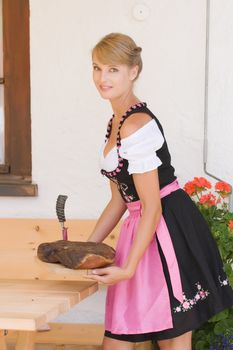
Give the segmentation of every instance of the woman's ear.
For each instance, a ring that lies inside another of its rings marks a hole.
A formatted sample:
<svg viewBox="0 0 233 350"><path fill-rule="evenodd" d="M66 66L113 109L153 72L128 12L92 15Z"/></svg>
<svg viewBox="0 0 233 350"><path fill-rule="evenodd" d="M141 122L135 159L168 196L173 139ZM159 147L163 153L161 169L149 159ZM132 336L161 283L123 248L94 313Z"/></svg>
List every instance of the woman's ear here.
<svg viewBox="0 0 233 350"><path fill-rule="evenodd" d="M130 72L130 80L132 80L132 81L136 79L138 75L139 66L138 65L134 65L136 66L131 67Z"/></svg>

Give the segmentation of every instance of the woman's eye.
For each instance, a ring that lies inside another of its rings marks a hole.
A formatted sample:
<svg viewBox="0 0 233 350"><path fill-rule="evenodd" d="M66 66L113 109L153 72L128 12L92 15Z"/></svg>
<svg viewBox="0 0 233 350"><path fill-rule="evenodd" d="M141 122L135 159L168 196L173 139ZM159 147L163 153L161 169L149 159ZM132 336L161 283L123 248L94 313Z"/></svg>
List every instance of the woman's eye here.
<svg viewBox="0 0 233 350"><path fill-rule="evenodd" d="M93 70L98 71L99 69L99 67L95 66L93 66Z"/></svg>
<svg viewBox="0 0 233 350"><path fill-rule="evenodd" d="M118 72L118 69L113 67L111 69L110 67L110 72Z"/></svg>

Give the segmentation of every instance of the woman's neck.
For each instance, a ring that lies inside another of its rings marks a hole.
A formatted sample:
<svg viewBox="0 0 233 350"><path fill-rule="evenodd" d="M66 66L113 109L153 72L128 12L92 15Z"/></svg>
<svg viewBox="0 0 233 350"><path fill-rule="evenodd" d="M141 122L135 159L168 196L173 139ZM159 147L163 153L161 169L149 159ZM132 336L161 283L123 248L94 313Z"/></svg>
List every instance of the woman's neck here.
<svg viewBox="0 0 233 350"><path fill-rule="evenodd" d="M112 108L114 115L115 118L120 120L121 118L124 114L129 108L137 103L141 102L140 101L135 95L131 94L129 97L129 95L122 97L110 101L112 106Z"/></svg>

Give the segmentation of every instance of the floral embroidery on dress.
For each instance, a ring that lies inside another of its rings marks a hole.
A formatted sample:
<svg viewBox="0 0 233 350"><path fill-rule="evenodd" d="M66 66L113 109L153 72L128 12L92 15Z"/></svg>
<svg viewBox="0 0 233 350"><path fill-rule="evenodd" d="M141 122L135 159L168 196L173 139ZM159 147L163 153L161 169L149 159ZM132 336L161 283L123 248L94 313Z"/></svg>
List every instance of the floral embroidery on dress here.
<svg viewBox="0 0 233 350"><path fill-rule="evenodd" d="M123 183L119 183L119 187L125 200L127 201L125 202L131 202L134 198L134 196L132 195L127 195L126 191L128 190L128 186L127 185Z"/></svg>
<svg viewBox="0 0 233 350"><path fill-rule="evenodd" d="M116 177L111 177L110 180L114 182L117 186L119 190L126 202L132 202L135 198L135 196L131 194L127 194L128 186L126 184L122 183L119 182Z"/></svg>
<svg viewBox="0 0 233 350"><path fill-rule="evenodd" d="M193 308L193 306L197 304L198 301L206 299L207 297L210 293L208 290L204 290L199 282L198 281L195 285L197 286L197 291L194 297L195 298L190 299L189 300L183 292L183 302L178 306L173 308L173 309L175 313L180 312L185 312Z"/></svg>
<svg viewBox="0 0 233 350"><path fill-rule="evenodd" d="M221 281L221 277L219 274L218 279L220 283L221 287L224 286L229 285L229 282L227 278L222 280Z"/></svg>

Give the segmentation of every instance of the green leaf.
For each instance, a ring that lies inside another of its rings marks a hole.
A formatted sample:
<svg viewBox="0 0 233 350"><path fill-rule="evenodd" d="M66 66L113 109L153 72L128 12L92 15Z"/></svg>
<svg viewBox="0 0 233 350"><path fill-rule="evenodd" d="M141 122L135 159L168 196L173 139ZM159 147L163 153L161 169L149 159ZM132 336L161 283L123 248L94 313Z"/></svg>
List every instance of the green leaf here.
<svg viewBox="0 0 233 350"><path fill-rule="evenodd" d="M233 276L232 275L228 277L229 282L232 288L233 288Z"/></svg>
<svg viewBox="0 0 233 350"><path fill-rule="evenodd" d="M226 274L230 276L232 273L232 269L231 265L226 263L225 265L224 263L224 269L226 273Z"/></svg>
<svg viewBox="0 0 233 350"><path fill-rule="evenodd" d="M217 314L208 320L208 322L217 322L221 320L226 319L228 317L229 313L228 309L225 310Z"/></svg>
<svg viewBox="0 0 233 350"><path fill-rule="evenodd" d="M208 343L209 344L213 344L214 343L216 339L216 336L213 332L211 333L206 334L206 340Z"/></svg>
<svg viewBox="0 0 233 350"><path fill-rule="evenodd" d="M214 332L216 335L223 334L224 334L225 330L226 330L224 325L220 323L216 323L216 324L214 328Z"/></svg>
<svg viewBox="0 0 233 350"><path fill-rule="evenodd" d="M228 319L222 320L216 324L214 328L214 332L216 335L221 334L227 335L228 334L232 334L233 330L233 317L232 319Z"/></svg>
<svg viewBox="0 0 233 350"><path fill-rule="evenodd" d="M196 343L195 348L195 350L206 350L208 347L208 343L206 341L200 340Z"/></svg>

